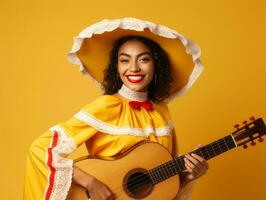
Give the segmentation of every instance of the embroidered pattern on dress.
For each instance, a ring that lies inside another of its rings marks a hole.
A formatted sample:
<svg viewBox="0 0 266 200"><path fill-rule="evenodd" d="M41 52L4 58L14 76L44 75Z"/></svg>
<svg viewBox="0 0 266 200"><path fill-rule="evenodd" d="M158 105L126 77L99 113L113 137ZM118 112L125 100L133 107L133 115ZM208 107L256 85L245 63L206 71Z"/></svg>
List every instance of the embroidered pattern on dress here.
<svg viewBox="0 0 266 200"><path fill-rule="evenodd" d="M49 168L48 183L44 196L44 200L61 200L66 199L67 194L70 187L71 186L73 169L73 161L70 159L63 158L67 155L73 152L76 146L73 140L66 134L62 128L58 126L55 126L49 129L53 134L50 147L47 150L46 162Z"/></svg>
<svg viewBox="0 0 266 200"><path fill-rule="evenodd" d="M79 120L88 124L98 130L102 132L111 134L112 135L131 135L136 136L147 137L152 133L153 133L157 136L163 136L170 135L173 128L173 123L170 121L168 125L163 127L158 128L154 128L154 127L150 125L145 127L146 128L134 128L129 126L121 127L116 126L102 121L96 118L90 114L82 110L81 111L77 113L74 117Z"/></svg>

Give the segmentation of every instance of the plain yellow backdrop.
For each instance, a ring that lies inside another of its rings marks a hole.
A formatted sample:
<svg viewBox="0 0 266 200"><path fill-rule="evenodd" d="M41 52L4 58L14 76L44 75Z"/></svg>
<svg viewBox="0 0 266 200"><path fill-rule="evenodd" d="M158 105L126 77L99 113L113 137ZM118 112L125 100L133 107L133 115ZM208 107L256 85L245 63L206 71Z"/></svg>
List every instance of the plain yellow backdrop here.
<svg viewBox="0 0 266 200"><path fill-rule="evenodd" d="M233 125L246 119L252 115L266 118L266 91L265 86L266 64L265 48L266 44L265 33L266 5L264 0L225 0L221 1L203 0L180 1L176 0L153 1L149 0L115 0L111 1L71 0L40 1L36 0L0 0L0 56L1 60L0 73L0 89L1 113L0 122L1 146L1 163L0 167L1 175L1 199L8 200L22 199L22 192L25 160L27 148L32 141L50 127L58 122L69 118L85 104L102 94L97 87L89 80L78 72L78 68L69 63L66 59L66 54L70 49L73 37L90 24L105 18L135 17L166 25L191 38L199 44L202 50L202 61L205 65L205 69L201 77L186 95L169 104L177 132L181 151L183 153L190 151L199 143L206 144L234 131ZM244 150L239 148L213 159L209 161L210 168L207 174L198 181L192 196L192 200L204 200L209 199L222 200L226 199L257 200L265 200L266 176L265 170L266 166L266 144L262 143Z"/></svg>

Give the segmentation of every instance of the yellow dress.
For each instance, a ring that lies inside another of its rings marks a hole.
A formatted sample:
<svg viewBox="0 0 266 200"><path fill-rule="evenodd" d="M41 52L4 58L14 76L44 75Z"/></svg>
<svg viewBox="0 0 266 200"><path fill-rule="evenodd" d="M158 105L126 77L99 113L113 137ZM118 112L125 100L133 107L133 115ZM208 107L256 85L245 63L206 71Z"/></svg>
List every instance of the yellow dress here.
<svg viewBox="0 0 266 200"><path fill-rule="evenodd" d="M167 105L164 103L153 103L153 110L147 110L142 107L139 110L131 108L128 103L128 99L118 97L114 95L103 95L92 102L86 105L71 118L65 122L59 123L51 128L32 143L28 151L26 167L24 194L24 200L64 200L71 184L72 179L73 161L67 157L80 145L86 143L89 154L93 155L110 156L114 156L122 153L141 141L154 141L159 143L166 147L172 154L176 153L174 128L171 119Z"/></svg>

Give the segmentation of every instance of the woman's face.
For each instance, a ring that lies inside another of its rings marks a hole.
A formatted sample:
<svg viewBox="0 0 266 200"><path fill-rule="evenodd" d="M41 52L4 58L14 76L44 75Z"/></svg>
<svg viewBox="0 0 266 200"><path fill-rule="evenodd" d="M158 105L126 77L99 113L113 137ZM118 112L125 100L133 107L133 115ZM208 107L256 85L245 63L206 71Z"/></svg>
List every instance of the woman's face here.
<svg viewBox="0 0 266 200"><path fill-rule="evenodd" d="M151 52L148 47L138 41L132 40L128 41L121 46L118 52L118 72L123 83L129 88L135 91L147 91L148 85L151 81L153 77L154 73L154 61Z"/></svg>

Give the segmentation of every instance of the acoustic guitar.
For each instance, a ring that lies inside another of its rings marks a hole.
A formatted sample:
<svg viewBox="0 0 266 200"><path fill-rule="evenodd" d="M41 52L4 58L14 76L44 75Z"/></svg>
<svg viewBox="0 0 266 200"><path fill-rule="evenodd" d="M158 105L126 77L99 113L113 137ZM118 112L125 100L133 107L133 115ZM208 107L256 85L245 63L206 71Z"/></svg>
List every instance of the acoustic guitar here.
<svg viewBox="0 0 266 200"><path fill-rule="evenodd" d="M84 171L94 176L108 186L114 194L116 199L123 200L141 199L148 200L172 200L176 195L179 188L179 178L178 174L182 172L187 168L184 165L184 155L173 158L169 151L160 144L153 142L146 142L138 144L122 155L115 157L96 157L88 156L80 158L74 161L75 165L82 169ZM248 143L253 146L256 144L255 140L258 139L259 143L263 141L262 136L266 134L266 129L265 124L262 118L255 119L254 117L250 117L250 121L244 121L242 126L238 125L235 125L236 130L232 133L220 139L193 151L192 152L208 160L232 149L239 146L246 148ZM89 200L89 193L82 187L73 182L67 197L68 200Z"/></svg>

